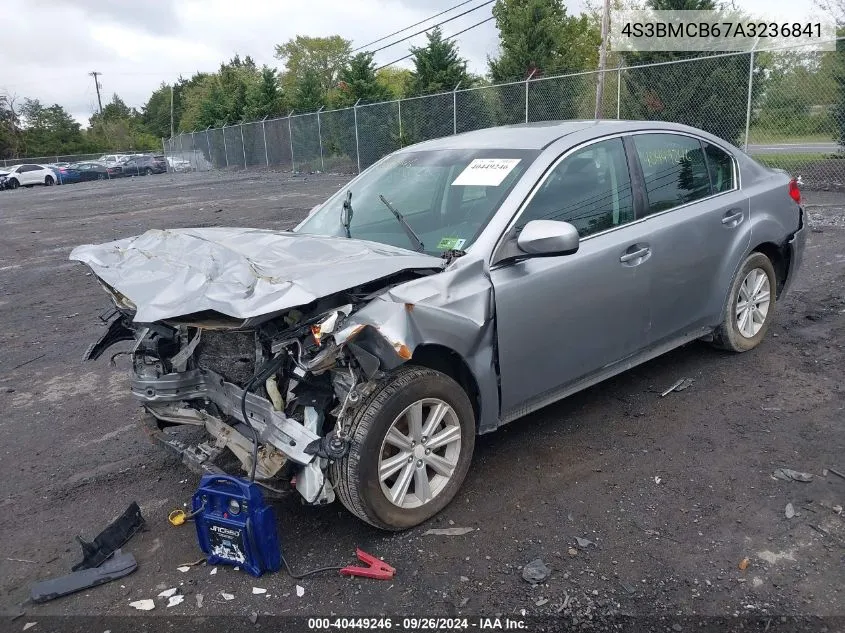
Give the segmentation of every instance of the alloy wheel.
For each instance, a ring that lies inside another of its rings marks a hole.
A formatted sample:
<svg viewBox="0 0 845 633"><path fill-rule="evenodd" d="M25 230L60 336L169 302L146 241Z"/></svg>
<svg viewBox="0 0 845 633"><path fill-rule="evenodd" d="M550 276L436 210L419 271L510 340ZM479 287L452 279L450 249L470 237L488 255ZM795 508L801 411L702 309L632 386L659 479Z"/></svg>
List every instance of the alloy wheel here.
<svg viewBox="0 0 845 633"><path fill-rule="evenodd" d="M461 428L457 414L449 404L437 398L425 398L410 405L394 420L387 432L379 453L378 473L382 492L391 503L403 509L417 508L429 502L442 492L453 475L461 454Z"/></svg>
<svg viewBox="0 0 845 633"><path fill-rule="evenodd" d="M765 271L760 268L754 268L748 273L740 286L736 307L736 321L738 331L746 338L752 338L761 330L766 319L771 301L771 288L768 276Z"/></svg>

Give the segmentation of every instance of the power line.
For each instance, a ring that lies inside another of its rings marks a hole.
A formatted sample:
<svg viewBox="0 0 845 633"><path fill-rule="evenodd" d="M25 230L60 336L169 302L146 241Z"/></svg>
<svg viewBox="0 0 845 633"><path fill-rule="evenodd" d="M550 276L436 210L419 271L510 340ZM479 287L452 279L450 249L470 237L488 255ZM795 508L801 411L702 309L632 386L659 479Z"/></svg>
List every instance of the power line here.
<svg viewBox="0 0 845 633"><path fill-rule="evenodd" d="M485 2L475 7L443 21L425 28L410 35L404 37L392 43L381 47L372 51L367 51L373 54L382 50L395 46L395 45L421 34L441 25L459 18L467 14L477 10L494 2L496 0L486 0ZM493 19L492 15L489 19Z"/></svg>
<svg viewBox="0 0 845 633"><path fill-rule="evenodd" d="M468 31L494 19L493 15L452 35L444 38L444 42L450 40ZM409 58L413 56L413 52L409 54L374 69L376 71L387 67Z"/></svg>
<svg viewBox="0 0 845 633"><path fill-rule="evenodd" d="M464 0L464 1L447 9L425 19L373 41L352 50L351 54L366 48L407 30L434 19L442 15L474 1L475 0Z"/></svg>

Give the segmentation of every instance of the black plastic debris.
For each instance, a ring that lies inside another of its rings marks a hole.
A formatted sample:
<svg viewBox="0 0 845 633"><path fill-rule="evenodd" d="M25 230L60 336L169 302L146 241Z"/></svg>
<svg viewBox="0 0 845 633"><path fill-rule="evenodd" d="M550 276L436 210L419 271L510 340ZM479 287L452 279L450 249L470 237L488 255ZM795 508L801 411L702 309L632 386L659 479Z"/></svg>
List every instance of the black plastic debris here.
<svg viewBox="0 0 845 633"><path fill-rule="evenodd" d="M31 589L31 598L33 602L39 603L48 601L121 578L128 575L137 569L137 562L132 554L124 554L117 550L112 558L96 568L90 569L83 569L64 576L37 582Z"/></svg>
<svg viewBox="0 0 845 633"><path fill-rule="evenodd" d="M76 537L82 548L84 557L81 562L73 566L73 571L98 567L129 540L132 536L144 526L144 520L137 502L132 502L125 512L107 527L90 543L83 540L80 536Z"/></svg>

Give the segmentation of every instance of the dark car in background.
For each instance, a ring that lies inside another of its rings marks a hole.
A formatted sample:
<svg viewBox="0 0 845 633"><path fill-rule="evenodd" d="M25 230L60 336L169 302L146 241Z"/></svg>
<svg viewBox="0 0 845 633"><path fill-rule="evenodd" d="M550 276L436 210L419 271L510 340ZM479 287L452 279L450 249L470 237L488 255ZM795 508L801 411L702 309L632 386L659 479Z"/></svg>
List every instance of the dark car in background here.
<svg viewBox="0 0 845 633"><path fill-rule="evenodd" d="M121 167L123 176L132 176L157 174L167 172L166 163L162 158L161 162L151 155L133 155L117 164Z"/></svg>
<svg viewBox="0 0 845 633"><path fill-rule="evenodd" d="M57 163L49 165L49 166L56 175L58 184L71 184L76 182L80 182L81 178L80 172L68 163Z"/></svg>
<svg viewBox="0 0 845 633"><path fill-rule="evenodd" d="M107 165L103 163L91 161L76 163L71 165L71 169L79 173L79 181L104 180L118 177L122 175L122 168L115 165Z"/></svg>

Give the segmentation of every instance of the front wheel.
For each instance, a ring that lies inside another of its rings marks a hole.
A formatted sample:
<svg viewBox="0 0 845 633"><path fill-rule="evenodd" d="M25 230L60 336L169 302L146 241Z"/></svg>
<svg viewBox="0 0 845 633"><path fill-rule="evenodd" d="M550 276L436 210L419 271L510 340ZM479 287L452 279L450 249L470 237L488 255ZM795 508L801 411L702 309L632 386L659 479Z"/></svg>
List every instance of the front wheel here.
<svg viewBox="0 0 845 633"><path fill-rule="evenodd" d="M732 283L722 321L714 335L714 344L718 347L736 352L743 352L753 349L763 340L773 318L776 301L776 277L773 264L764 253L754 252L743 262Z"/></svg>
<svg viewBox="0 0 845 633"><path fill-rule="evenodd" d="M149 167L144 170L144 174L145 176L149 176L153 174L153 170Z"/></svg>
<svg viewBox="0 0 845 633"><path fill-rule="evenodd" d="M416 526L437 514L452 500L463 482L470 464L475 442L475 422L473 408L466 393L454 380L442 373L423 367L403 366L385 379L352 416L350 429L351 441L349 453L331 465L330 476L339 498L345 507L364 521L385 530L400 530Z"/></svg>
<svg viewBox="0 0 845 633"><path fill-rule="evenodd" d="M17 179L13 178L9 180L8 185L10 189L17 189L19 186L19 182Z"/></svg>

